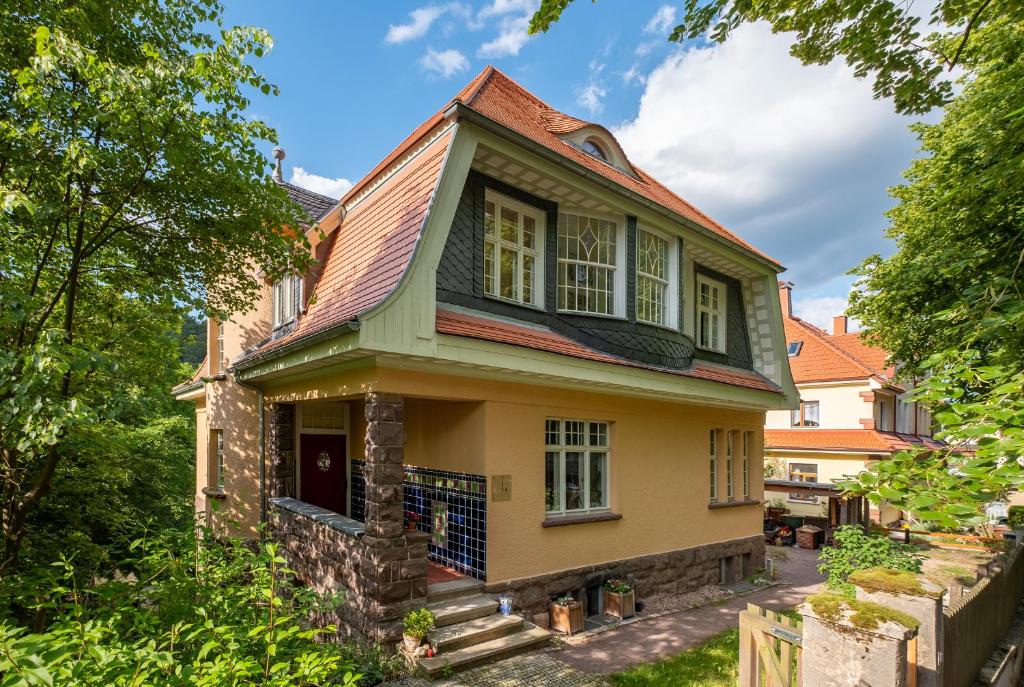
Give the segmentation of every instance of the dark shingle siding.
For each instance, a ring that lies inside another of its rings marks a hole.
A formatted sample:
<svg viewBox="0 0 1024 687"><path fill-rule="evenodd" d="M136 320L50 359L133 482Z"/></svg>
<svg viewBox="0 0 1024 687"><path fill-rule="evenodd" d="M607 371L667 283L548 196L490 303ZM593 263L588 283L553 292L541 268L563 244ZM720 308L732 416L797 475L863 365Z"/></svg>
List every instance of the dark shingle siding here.
<svg viewBox="0 0 1024 687"><path fill-rule="evenodd" d="M310 221L318 221L332 208L336 205L338 201L327 196L308 190L285 181L276 182L285 189L290 199L299 205Z"/></svg>

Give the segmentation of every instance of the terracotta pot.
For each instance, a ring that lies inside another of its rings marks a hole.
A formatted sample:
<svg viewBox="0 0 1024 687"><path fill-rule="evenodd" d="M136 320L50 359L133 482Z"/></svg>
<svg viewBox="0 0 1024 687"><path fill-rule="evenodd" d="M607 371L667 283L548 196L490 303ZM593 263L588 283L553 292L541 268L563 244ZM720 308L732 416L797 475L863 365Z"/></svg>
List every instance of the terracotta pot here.
<svg viewBox="0 0 1024 687"><path fill-rule="evenodd" d="M413 637L403 633L403 641L405 650L410 654L414 654L422 642L422 638Z"/></svg>

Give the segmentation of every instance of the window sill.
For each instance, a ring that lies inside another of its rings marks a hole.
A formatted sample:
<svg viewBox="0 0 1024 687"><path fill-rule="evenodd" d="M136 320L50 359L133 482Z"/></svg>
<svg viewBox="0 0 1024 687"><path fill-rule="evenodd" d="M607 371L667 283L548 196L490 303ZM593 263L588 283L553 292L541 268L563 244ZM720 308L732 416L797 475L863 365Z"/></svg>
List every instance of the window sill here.
<svg viewBox="0 0 1024 687"><path fill-rule="evenodd" d="M602 513L585 514L577 515L548 517L542 523L542 527L547 528L607 521L618 520L622 519L622 515L617 513L607 512Z"/></svg>
<svg viewBox="0 0 1024 687"><path fill-rule="evenodd" d="M221 488L204 487L201 492L208 497L216 499L221 500L225 499L227 495L225 491Z"/></svg>
<svg viewBox="0 0 1024 687"><path fill-rule="evenodd" d="M754 499L746 499L742 500L738 500L709 503L708 505L708 509L719 509L737 507L742 507L756 505L761 505L762 501Z"/></svg>
<svg viewBox="0 0 1024 687"><path fill-rule="evenodd" d="M622 315L590 312L574 310L556 309L556 313L562 315L569 315L590 317L614 320L627 320L626 316Z"/></svg>
<svg viewBox="0 0 1024 687"><path fill-rule="evenodd" d="M490 294L484 293L483 296L485 300L503 304L515 306L539 312L546 312L545 307L542 305L526 303L521 301L501 297Z"/></svg>
<svg viewBox="0 0 1024 687"><path fill-rule="evenodd" d="M727 351L723 349L716 349L706 346L696 345L695 348L699 350L711 353L722 355L728 355Z"/></svg>

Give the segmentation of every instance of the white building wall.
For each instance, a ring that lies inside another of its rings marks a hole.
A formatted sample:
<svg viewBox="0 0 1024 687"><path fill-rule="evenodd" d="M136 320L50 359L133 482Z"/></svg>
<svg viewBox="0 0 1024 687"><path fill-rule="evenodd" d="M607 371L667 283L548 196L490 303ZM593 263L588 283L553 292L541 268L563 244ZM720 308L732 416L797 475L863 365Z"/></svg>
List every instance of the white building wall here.
<svg viewBox="0 0 1024 687"><path fill-rule="evenodd" d="M801 401L819 401L820 428L837 429L862 429L860 419L872 417L872 406L860 397L859 393L870 391L871 387L866 380L862 382L846 383L838 382L826 385L798 385ZM767 411L766 420L766 429L787 429L791 427L790 410Z"/></svg>

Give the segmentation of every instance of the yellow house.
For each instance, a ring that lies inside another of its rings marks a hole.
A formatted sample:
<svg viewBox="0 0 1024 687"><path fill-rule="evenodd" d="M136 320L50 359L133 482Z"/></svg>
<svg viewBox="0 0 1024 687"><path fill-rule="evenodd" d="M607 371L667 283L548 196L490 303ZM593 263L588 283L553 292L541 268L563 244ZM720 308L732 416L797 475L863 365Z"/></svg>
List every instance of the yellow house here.
<svg viewBox="0 0 1024 687"><path fill-rule="evenodd" d="M793 315L791 301L792 283L781 281L778 288L784 318L788 360L800 397L799 409L768 411L765 426L765 468L774 472L766 485L765 499L783 501L792 515L827 518L827 499L804 490L786 491L786 481L829 485L843 477L859 474L872 462L914 445L940 446L931 436L931 416L926 408L906 399L914 380L899 378L895 368L886 364L887 352L868 345L857 332L849 332L846 316L835 316L831 334ZM885 505L870 508L870 518L887 525L903 516L902 512Z"/></svg>
<svg viewBox="0 0 1024 687"><path fill-rule="evenodd" d="M600 611L602 581L619 577L632 583L639 598L678 593L748 575L762 565L762 445L766 411L786 412L798 399L785 356L786 338L775 284L782 267L632 165L608 129L555 111L490 66L413 133L338 202L284 184L309 216L317 266L309 273L270 284L251 312L210 326L207 362L174 394L197 405L197 507L218 528L236 522L251 536L263 520L305 582L346 593L348 601L331 616L346 631L393 637L404 609L429 603L446 619L453 593L511 594L515 608L532 621L558 595L574 594L592 614Z"/></svg>

